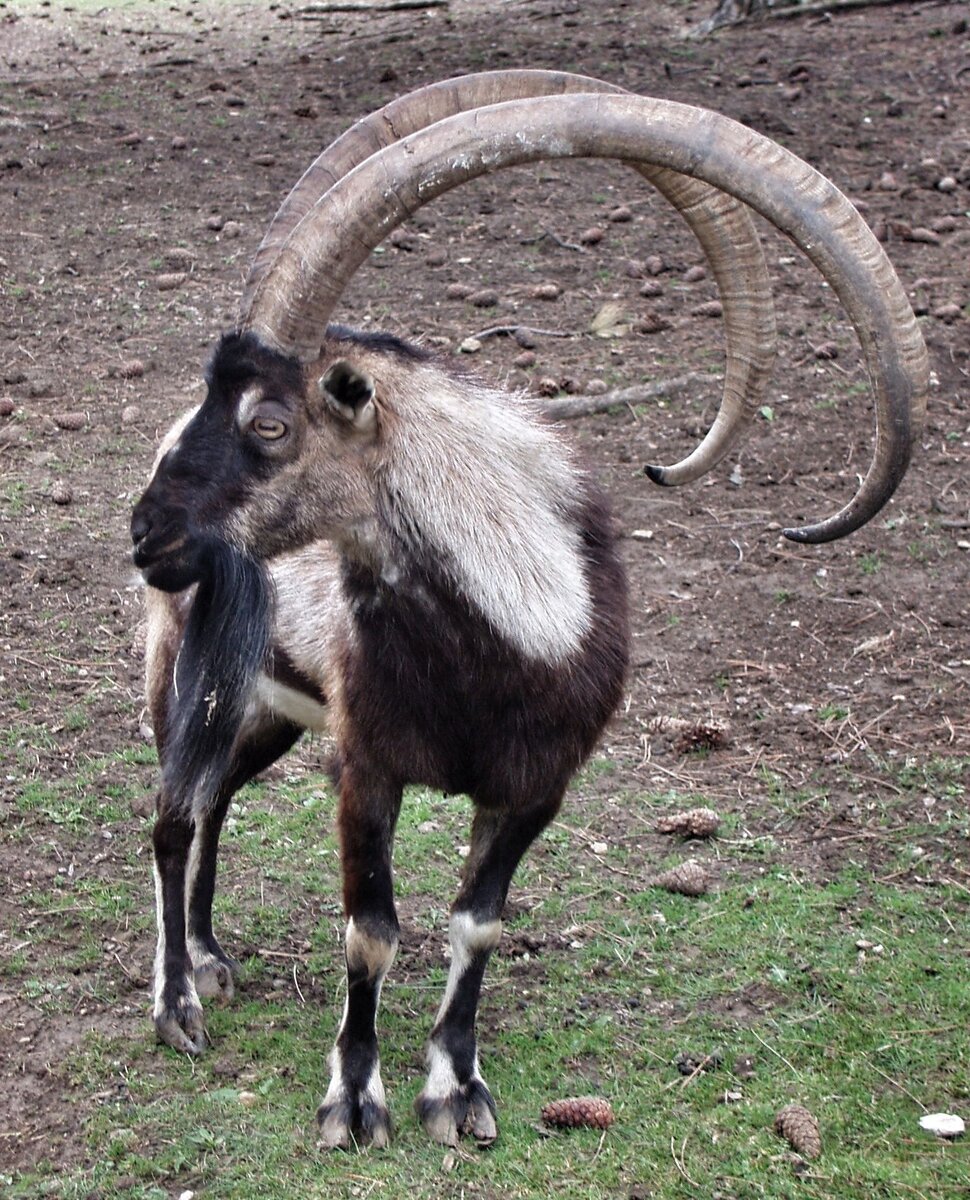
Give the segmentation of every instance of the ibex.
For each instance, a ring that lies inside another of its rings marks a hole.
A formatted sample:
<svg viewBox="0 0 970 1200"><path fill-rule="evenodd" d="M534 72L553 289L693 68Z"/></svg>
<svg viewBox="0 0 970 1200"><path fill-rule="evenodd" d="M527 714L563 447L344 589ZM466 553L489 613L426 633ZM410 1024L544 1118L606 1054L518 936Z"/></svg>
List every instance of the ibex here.
<svg viewBox="0 0 970 1200"><path fill-rule="evenodd" d="M528 400L483 388L422 351L390 338L328 327L329 314L354 270L392 229L427 201L465 180L513 164L576 156L623 159L659 188L684 215L704 247L723 297L728 346L724 398L712 431L684 463L647 472L661 484L698 478L725 454L764 394L772 357L773 319L766 270L746 205L761 213L808 254L846 306L861 341L876 399L876 446L872 466L853 499L836 515L786 535L817 543L853 532L880 511L905 472L925 401L926 353L906 297L878 242L843 195L809 166L756 132L708 111L628 94L579 76L513 71L467 77L419 90L364 120L320 156L284 203L254 261L237 330L223 337L211 358L206 399L174 432L132 517L134 561L157 596L153 709L164 771L154 832L159 921L154 1017L161 1039L193 1054L206 1044L199 994L231 990L231 961L212 936L210 913L218 832L232 789L328 712L337 747L348 993L318 1120L323 1145L386 1144L391 1129L379 1067L375 1019L382 984L398 942L390 848L405 784L419 783L472 797L472 844L449 925L452 955L446 991L430 1036L427 1080L416 1107L431 1137L452 1145L464 1133L485 1144L496 1137L495 1105L479 1069L475 1030L479 992L513 873L524 852L557 812L570 776L590 752L620 697L627 659L626 588L607 509L592 479Z"/></svg>

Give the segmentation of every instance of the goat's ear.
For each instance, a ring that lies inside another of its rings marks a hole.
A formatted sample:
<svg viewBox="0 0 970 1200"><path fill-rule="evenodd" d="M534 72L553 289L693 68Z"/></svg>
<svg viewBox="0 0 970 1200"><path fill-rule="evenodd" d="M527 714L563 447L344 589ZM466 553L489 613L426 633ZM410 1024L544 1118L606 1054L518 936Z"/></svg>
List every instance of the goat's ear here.
<svg viewBox="0 0 970 1200"><path fill-rule="evenodd" d="M365 432L372 428L376 419L376 410L374 402L375 386L370 376L359 370L346 360L339 360L332 364L318 382L318 390L331 411L342 420L352 425L356 431Z"/></svg>

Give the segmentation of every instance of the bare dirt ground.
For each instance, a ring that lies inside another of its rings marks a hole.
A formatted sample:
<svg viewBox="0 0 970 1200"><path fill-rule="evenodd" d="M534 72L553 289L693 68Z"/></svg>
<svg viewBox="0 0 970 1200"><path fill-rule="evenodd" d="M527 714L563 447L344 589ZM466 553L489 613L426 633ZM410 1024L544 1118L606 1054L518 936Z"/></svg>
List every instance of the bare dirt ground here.
<svg viewBox="0 0 970 1200"><path fill-rule="evenodd" d="M0 746L0 957L0 1062L11 1083L0 1094L6 1168L85 1153L69 1135L79 1117L61 1065L91 1029L144 1038L150 940L106 923L95 998L83 970L63 980L61 1017L42 1017L22 985L71 944L70 921L51 931L33 897L59 875L111 878L135 845L141 844L146 911L151 904L145 815L66 827L23 799L75 775L106 795L150 791L154 769L119 757L144 743L136 590L128 560L128 511L148 474L157 437L189 402L214 335L231 324L248 261L278 203L319 150L356 118L406 90L457 73L516 65L578 70L640 91L715 108L777 139L836 180L879 231L920 316L935 372L929 414L910 473L885 514L845 543L809 549L783 541L779 527L830 514L847 499L868 462L873 420L853 332L809 263L766 230L782 338L771 401L737 456L700 485L661 494L641 474L644 462L674 462L696 442L716 408L717 382L660 405L576 420L569 432L608 484L623 532L635 603L636 646L627 702L604 743L630 789L701 796L779 839L793 868L824 879L850 861L928 892L940 877L970 885L966 838L940 839L900 872L893 829L967 798L936 783L970 754L970 341L970 43L962 4L908 4L824 20L779 21L741 28L699 44L679 36L707 5L535 0L488 4L464 0L422 12L346 13L310 20L288 5L178 3L167 5L0 5ZM427 209L361 271L340 317L455 349L465 337L504 324L543 329L530 349L503 335L486 336L471 364L486 377L536 389L545 378L565 390L623 386L720 365L720 324L701 307L717 296L697 247L662 201L620 165L553 165L508 173L462 189ZM703 756L681 754L658 718L719 724L728 744ZM618 337L593 336L590 323L609 301L620 305ZM496 293L482 309L454 295L456 283ZM546 281L562 290L553 301L531 296Z"/></svg>

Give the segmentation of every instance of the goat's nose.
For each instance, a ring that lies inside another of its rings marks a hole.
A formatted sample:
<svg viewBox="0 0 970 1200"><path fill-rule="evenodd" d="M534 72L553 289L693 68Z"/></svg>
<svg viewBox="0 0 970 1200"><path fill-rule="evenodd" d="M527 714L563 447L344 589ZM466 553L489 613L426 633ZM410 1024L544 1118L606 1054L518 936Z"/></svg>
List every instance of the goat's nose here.
<svg viewBox="0 0 970 1200"><path fill-rule="evenodd" d="M137 545L151 532L152 524L150 517L144 509L136 508L132 515L131 522L131 535L133 543Z"/></svg>

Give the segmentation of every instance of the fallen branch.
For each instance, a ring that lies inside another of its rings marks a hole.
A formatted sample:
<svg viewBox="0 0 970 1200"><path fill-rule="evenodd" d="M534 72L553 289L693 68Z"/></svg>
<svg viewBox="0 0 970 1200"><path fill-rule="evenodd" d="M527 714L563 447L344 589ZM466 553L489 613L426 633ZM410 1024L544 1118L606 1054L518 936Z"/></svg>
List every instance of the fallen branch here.
<svg viewBox="0 0 970 1200"><path fill-rule="evenodd" d="M784 19L809 15L822 14L835 11L848 10L871 6L885 6L903 3L912 3L914 0L815 0L815 2L790 5L765 10L766 16Z"/></svg>
<svg viewBox="0 0 970 1200"><path fill-rule="evenodd" d="M318 15L346 12L387 12L447 7L451 0L382 0L376 3L369 3L364 0L335 0L329 3L317 3L304 6L299 10L299 15L311 19Z"/></svg>
<svg viewBox="0 0 970 1200"><path fill-rule="evenodd" d="M481 331L468 335L480 341L491 337L500 336L513 336L522 333L534 336L566 338L576 336L575 331L563 331L537 328L519 324L510 324L490 327Z"/></svg>
<svg viewBox="0 0 970 1200"><path fill-rule="evenodd" d="M652 384L619 389L599 395L574 395L548 400L542 406L542 413L552 420L565 420L601 412L618 405L632 405L679 394L698 384L711 384L716 377L697 373L691 373Z"/></svg>
<svg viewBox="0 0 970 1200"><path fill-rule="evenodd" d="M912 3L912 0L811 0L805 3L798 2L775 5L769 0L719 0L716 9L711 15L685 35L690 38L701 38L722 28L736 26L750 19L769 18L788 19L848 10L871 6L884 6L903 3Z"/></svg>
<svg viewBox="0 0 970 1200"><path fill-rule="evenodd" d="M562 248L581 253L586 253L588 248L576 243L569 242L550 230L543 230L542 233L533 237L523 238L519 239L519 244L524 245L530 245L537 244L545 239L549 239Z"/></svg>

